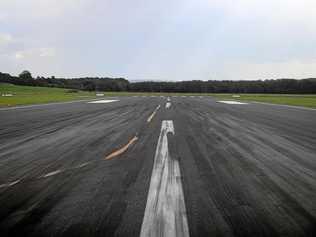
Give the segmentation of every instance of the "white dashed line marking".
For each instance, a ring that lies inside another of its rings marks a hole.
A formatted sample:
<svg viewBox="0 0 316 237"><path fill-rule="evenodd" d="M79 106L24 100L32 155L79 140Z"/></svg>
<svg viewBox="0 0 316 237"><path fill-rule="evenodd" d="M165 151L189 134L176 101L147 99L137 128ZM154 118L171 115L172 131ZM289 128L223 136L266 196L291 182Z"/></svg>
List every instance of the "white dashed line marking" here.
<svg viewBox="0 0 316 237"><path fill-rule="evenodd" d="M160 106L159 104L154 111L147 120L147 123L151 122L151 121L155 115L158 110L159 110Z"/></svg>
<svg viewBox="0 0 316 237"><path fill-rule="evenodd" d="M237 104L241 105L245 104L249 104L247 103L235 101L219 101L217 102L228 104L236 105Z"/></svg>
<svg viewBox="0 0 316 237"><path fill-rule="evenodd" d="M0 188L10 187L20 182L22 180L18 180L5 184L0 185Z"/></svg>
<svg viewBox="0 0 316 237"><path fill-rule="evenodd" d="M100 104L107 103L116 102L120 100L99 100L95 101L92 101L87 103L94 104Z"/></svg>
<svg viewBox="0 0 316 237"><path fill-rule="evenodd" d="M62 170L57 170L46 174L43 176L44 178L48 177L53 176L62 172Z"/></svg>
<svg viewBox="0 0 316 237"><path fill-rule="evenodd" d="M167 102L165 106L166 110L167 109L171 107L171 103L169 102Z"/></svg>
<svg viewBox="0 0 316 237"><path fill-rule="evenodd" d="M79 165L74 167L75 168L81 168L86 166L90 164L90 162L86 162L84 163L83 163Z"/></svg>
<svg viewBox="0 0 316 237"><path fill-rule="evenodd" d="M171 158L169 153L168 146L168 139L167 134L170 133L174 134L174 130L173 121L162 121L162 126L156 150L153 169L151 179L142 227L140 237L147 237L149 236L154 237L158 236L189 237L189 231L185 205L179 164L178 160Z"/></svg>

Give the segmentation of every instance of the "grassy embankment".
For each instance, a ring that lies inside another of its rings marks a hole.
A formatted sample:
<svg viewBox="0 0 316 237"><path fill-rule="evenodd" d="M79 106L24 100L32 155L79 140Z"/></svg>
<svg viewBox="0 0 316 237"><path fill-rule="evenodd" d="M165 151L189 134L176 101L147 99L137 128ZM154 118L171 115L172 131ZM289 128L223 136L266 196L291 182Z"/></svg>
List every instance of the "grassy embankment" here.
<svg viewBox="0 0 316 237"><path fill-rule="evenodd" d="M95 92L83 92L85 91L72 92L68 89L40 87L22 86L11 85L13 84L0 83L0 107L6 107L8 106L23 105L56 102L60 102L76 100L92 99L96 98ZM134 95L142 96L163 95L167 96L178 95L185 95L187 96L192 95L199 96L199 95L216 97L216 99L227 100L247 101L251 101L298 106L310 107L311 108L316 108L316 95L306 95L274 94L238 94L241 97L232 97L238 95L236 94L216 94L210 93L206 94L190 93L144 93L122 92L104 92L105 96L136 96ZM13 96L1 96L5 94L10 94Z"/></svg>

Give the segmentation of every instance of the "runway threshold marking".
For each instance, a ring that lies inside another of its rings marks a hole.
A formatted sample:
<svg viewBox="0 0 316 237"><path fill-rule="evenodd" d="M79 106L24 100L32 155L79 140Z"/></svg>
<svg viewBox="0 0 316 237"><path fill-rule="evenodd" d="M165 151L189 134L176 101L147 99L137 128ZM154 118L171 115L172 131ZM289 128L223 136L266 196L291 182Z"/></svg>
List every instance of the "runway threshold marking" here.
<svg viewBox="0 0 316 237"><path fill-rule="evenodd" d="M127 151L128 148L135 143L138 139L137 135L136 137L135 135L128 143L121 148L113 152L105 157L105 160L108 160L120 155L126 151Z"/></svg>
<svg viewBox="0 0 316 237"><path fill-rule="evenodd" d="M189 231L185 205L179 164L178 160L171 158L169 153L168 144L168 140L167 133L175 134L174 130L173 121L169 120L164 120L162 123L161 130L155 154L154 163L148 195L144 216L142 224L140 237L145 237L150 236L155 237L162 236L189 237Z"/></svg>
<svg viewBox="0 0 316 237"><path fill-rule="evenodd" d="M152 114L148 117L147 122L147 123L151 122L151 121L155 115L158 110L159 110L160 106L161 105L158 105Z"/></svg>
<svg viewBox="0 0 316 237"><path fill-rule="evenodd" d="M235 104L243 105L241 104L249 104L247 103L236 101L217 101L221 103L236 105Z"/></svg>

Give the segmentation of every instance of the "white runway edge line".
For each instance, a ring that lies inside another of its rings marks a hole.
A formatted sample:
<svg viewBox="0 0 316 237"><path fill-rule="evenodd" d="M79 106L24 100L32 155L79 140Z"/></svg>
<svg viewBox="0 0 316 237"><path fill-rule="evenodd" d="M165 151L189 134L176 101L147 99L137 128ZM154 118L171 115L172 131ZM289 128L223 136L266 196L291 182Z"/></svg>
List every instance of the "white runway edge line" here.
<svg viewBox="0 0 316 237"><path fill-rule="evenodd" d="M217 101L221 103L236 105L235 104L243 105L241 104L249 104L247 103L235 101Z"/></svg>
<svg viewBox="0 0 316 237"><path fill-rule="evenodd" d="M166 110L167 109L171 107L171 102L167 102L165 106Z"/></svg>
<svg viewBox="0 0 316 237"><path fill-rule="evenodd" d="M89 103L98 104L115 102L120 101L118 100L96 100L98 101L93 101L87 103Z"/></svg>
<svg viewBox="0 0 316 237"><path fill-rule="evenodd" d="M144 217L141 230L140 237L178 237L189 237L189 231L185 205L179 164L178 160L170 158L168 147L168 139L167 134L170 133L174 134L174 130L173 121L163 120L161 130L155 154L154 163L145 211Z"/></svg>

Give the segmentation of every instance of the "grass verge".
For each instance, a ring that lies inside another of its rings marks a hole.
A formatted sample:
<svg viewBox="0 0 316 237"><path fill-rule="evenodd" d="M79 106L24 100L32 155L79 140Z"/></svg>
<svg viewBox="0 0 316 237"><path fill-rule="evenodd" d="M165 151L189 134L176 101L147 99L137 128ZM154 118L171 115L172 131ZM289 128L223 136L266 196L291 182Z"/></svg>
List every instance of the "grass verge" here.
<svg viewBox="0 0 316 237"><path fill-rule="evenodd" d="M294 94L296 95L290 94L210 94L213 96L219 99L245 101L252 102L250 101L269 103L275 104L279 104L295 106L300 106L312 108L316 108L316 95L308 95Z"/></svg>
<svg viewBox="0 0 316 237"><path fill-rule="evenodd" d="M6 107L20 105L25 105L46 103L57 102L61 102L77 100L92 99L96 98L95 92L76 91L70 89L24 86L20 86L4 83L0 83L0 107ZM231 94L201 93L161 93L139 92L104 92L104 96L158 96L162 95L165 96L183 96L181 95L190 96L211 96L223 100L251 101L278 104L316 108L316 94L310 95L276 94Z"/></svg>
<svg viewBox="0 0 316 237"><path fill-rule="evenodd" d="M0 107L7 107L19 105L24 105L37 104L57 102L61 102L77 100L91 99L95 98L95 93L89 92L78 91L67 89L56 88L40 87L24 86L20 86L4 83L0 83Z"/></svg>

